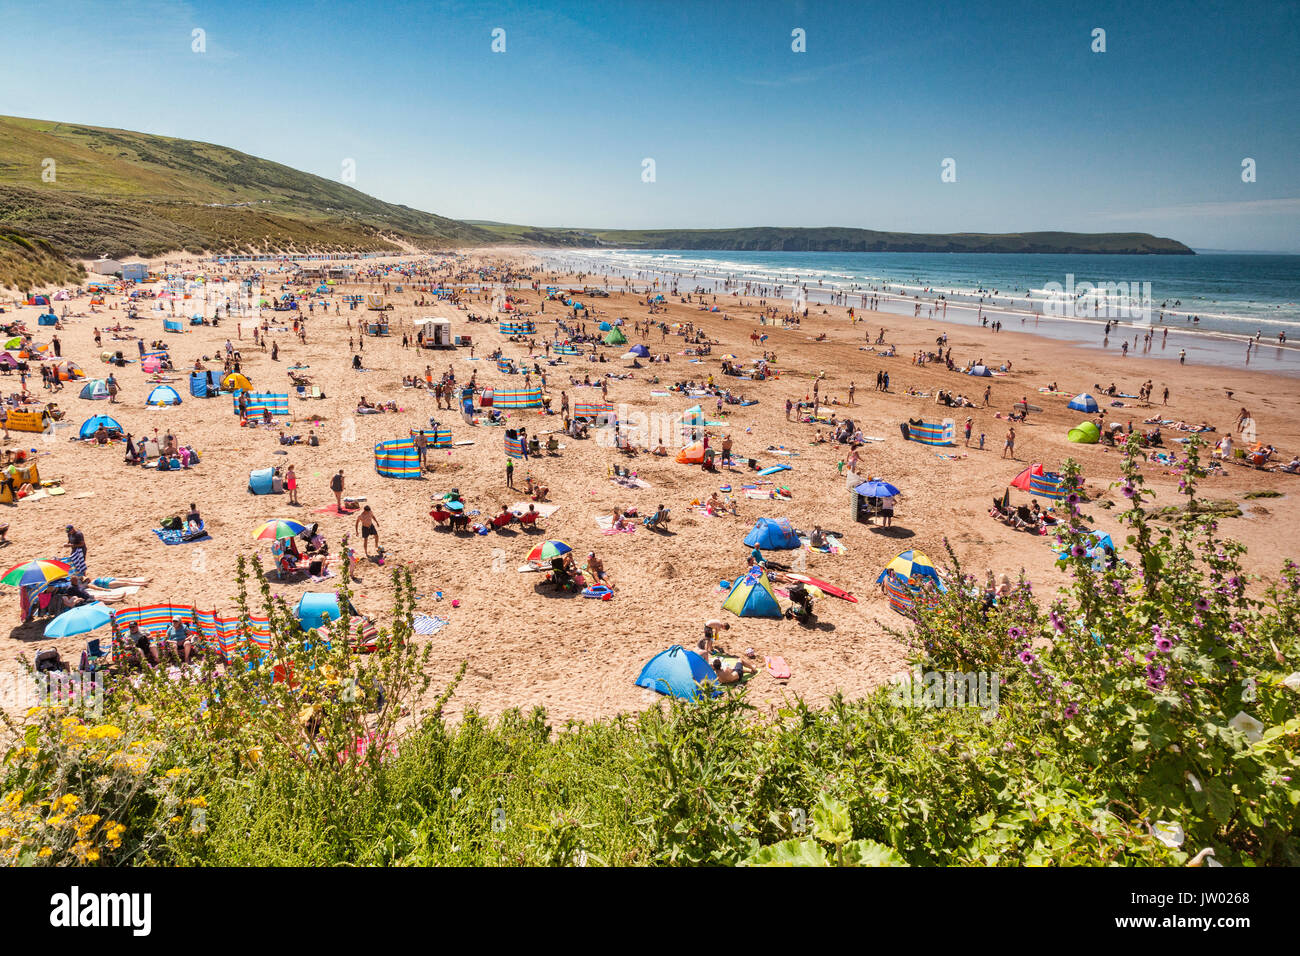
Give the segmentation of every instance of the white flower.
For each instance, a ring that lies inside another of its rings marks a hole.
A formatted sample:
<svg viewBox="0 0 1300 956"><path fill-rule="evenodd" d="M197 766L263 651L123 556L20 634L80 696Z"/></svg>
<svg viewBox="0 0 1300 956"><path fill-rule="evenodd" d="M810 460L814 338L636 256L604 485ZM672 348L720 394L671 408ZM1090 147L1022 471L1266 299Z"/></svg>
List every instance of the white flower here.
<svg viewBox="0 0 1300 956"><path fill-rule="evenodd" d="M1229 726L1242 732L1250 743L1255 743L1261 740L1265 729L1264 725L1254 718L1242 711L1229 721Z"/></svg>
<svg viewBox="0 0 1300 956"><path fill-rule="evenodd" d="M1153 829L1154 837L1169 848L1178 848L1184 841L1185 835L1182 827L1176 823L1168 821L1157 821Z"/></svg>
<svg viewBox="0 0 1300 956"><path fill-rule="evenodd" d="M1201 792L1203 788L1200 782L1196 776L1189 772L1186 776L1189 783L1196 792Z"/></svg>
<svg viewBox="0 0 1300 956"><path fill-rule="evenodd" d="M1300 693L1300 672L1294 672L1282 680L1282 685L1295 692Z"/></svg>

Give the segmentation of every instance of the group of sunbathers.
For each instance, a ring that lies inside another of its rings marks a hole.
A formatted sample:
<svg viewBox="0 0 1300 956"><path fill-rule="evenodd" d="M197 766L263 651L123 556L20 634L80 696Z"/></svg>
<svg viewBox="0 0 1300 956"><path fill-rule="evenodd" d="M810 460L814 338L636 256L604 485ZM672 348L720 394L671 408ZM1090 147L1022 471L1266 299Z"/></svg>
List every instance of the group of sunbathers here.
<svg viewBox="0 0 1300 956"><path fill-rule="evenodd" d="M1033 534L1046 535L1050 529L1057 525L1059 520L1053 511L1041 509L1036 499L1028 506L1020 506L1014 509L1004 506L1002 500L995 500L989 515L1010 527Z"/></svg>

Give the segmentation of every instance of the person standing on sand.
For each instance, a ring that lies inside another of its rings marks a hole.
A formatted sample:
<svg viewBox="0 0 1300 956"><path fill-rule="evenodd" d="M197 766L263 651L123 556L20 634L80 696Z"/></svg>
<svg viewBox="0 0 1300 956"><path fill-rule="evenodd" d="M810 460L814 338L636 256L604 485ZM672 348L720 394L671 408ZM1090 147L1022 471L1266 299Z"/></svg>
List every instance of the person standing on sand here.
<svg viewBox="0 0 1300 956"><path fill-rule="evenodd" d="M335 476L330 479L330 489L335 494L336 500L336 509L339 513L343 513L344 509L342 501L342 495L345 487L344 480L343 469L339 469Z"/></svg>
<svg viewBox="0 0 1300 956"><path fill-rule="evenodd" d="M983 397L984 406L987 407L990 405L991 390L991 386L986 386Z"/></svg>
<svg viewBox="0 0 1300 956"><path fill-rule="evenodd" d="M285 487L289 494L289 505L300 505L297 495L297 480L294 466L291 464L287 466L285 477Z"/></svg>
<svg viewBox="0 0 1300 956"><path fill-rule="evenodd" d="M969 417L965 420L964 429L965 446L969 447L973 426L973 419Z"/></svg>
<svg viewBox="0 0 1300 956"><path fill-rule="evenodd" d="M1186 352L1185 349L1180 349L1179 355L1180 365L1186 364L1185 363Z"/></svg>
<svg viewBox="0 0 1300 956"><path fill-rule="evenodd" d="M506 464L505 472L506 474L506 485L510 490L515 488L513 481L514 469L513 459L508 458Z"/></svg>
<svg viewBox="0 0 1300 956"><path fill-rule="evenodd" d="M1166 385L1163 389L1163 404L1168 406L1168 400L1170 393L1169 389Z"/></svg>
<svg viewBox="0 0 1300 956"><path fill-rule="evenodd" d="M1004 447L1003 458L1010 456L1015 461L1014 447L1015 443L1015 430L1013 426L1007 433Z"/></svg>
<svg viewBox="0 0 1300 956"><path fill-rule="evenodd" d="M856 383L851 381L848 392L849 400L849 404L852 405L854 404L854 399L856 388Z"/></svg>
<svg viewBox="0 0 1300 956"><path fill-rule="evenodd" d="M369 557L370 538L374 538L378 556L382 556L383 550L379 543L378 524L377 520L368 503L356 517L355 526L362 533L364 554Z"/></svg>

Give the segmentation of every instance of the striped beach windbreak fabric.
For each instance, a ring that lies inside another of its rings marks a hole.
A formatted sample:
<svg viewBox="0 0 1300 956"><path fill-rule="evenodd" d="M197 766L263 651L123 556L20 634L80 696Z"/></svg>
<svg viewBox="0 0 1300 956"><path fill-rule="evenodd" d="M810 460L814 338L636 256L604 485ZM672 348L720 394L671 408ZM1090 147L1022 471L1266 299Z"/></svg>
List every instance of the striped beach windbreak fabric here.
<svg viewBox="0 0 1300 956"><path fill-rule="evenodd" d="M1055 500L1060 500L1064 498L1066 493L1064 478L1057 473L1046 473L1039 475L1031 475L1029 490L1031 494Z"/></svg>
<svg viewBox="0 0 1300 956"><path fill-rule="evenodd" d="M452 448L452 433L449 426L439 426L435 429L411 429L410 434L413 439L418 434L423 434L427 442L427 448Z"/></svg>
<svg viewBox="0 0 1300 956"><path fill-rule="evenodd" d="M517 371L512 360L503 358L497 360L497 367L498 371L507 374L513 374Z"/></svg>
<svg viewBox="0 0 1300 956"><path fill-rule="evenodd" d="M498 389L494 391L493 406L499 409L514 409L537 408L543 407L543 401L542 388L538 387L526 389Z"/></svg>
<svg viewBox="0 0 1300 956"><path fill-rule="evenodd" d="M498 326L498 330L503 334L535 334L537 330L534 322L530 320L501 320Z"/></svg>
<svg viewBox="0 0 1300 956"><path fill-rule="evenodd" d="M909 440L931 445L950 445L955 444L955 427L952 421L948 420L943 423L936 424L928 423L908 424Z"/></svg>
<svg viewBox="0 0 1300 956"><path fill-rule="evenodd" d="M259 393L248 391L241 393L246 395L248 402L247 409L250 416L261 416L265 408L274 416L286 416L290 414L287 393ZM239 392L232 397L234 413L239 414Z"/></svg>
<svg viewBox="0 0 1300 956"><path fill-rule="evenodd" d="M612 416L616 413L613 404L605 402L599 403L579 402L572 405L572 413L573 417L597 418L603 416Z"/></svg>
<svg viewBox="0 0 1300 956"><path fill-rule="evenodd" d="M924 592L921 588L910 585L899 576L891 572L886 577L884 583L888 596L890 608L898 613L910 616L915 614L915 608L918 603L928 607L933 606L937 603L938 597L932 592Z"/></svg>
<svg viewBox="0 0 1300 956"><path fill-rule="evenodd" d="M582 354L580 348L570 343L566 342L552 346L551 350L554 354L576 356Z"/></svg>
<svg viewBox="0 0 1300 956"><path fill-rule="evenodd" d="M522 458L524 453L524 440L518 436L514 437L506 436L504 440L505 450L506 455L513 458Z"/></svg>
<svg viewBox="0 0 1300 956"><path fill-rule="evenodd" d="M239 644L248 643L263 653L270 650L271 639L269 620L263 616L250 615L247 631L242 626L238 616L224 617L213 611L196 611L191 605L168 603L123 608L113 613L113 622L123 634L132 623L137 623L145 634L163 634L174 620L179 620L192 627L202 644L218 650L227 661L239 657Z"/></svg>
<svg viewBox="0 0 1300 956"><path fill-rule="evenodd" d="M375 470L383 477L399 479L415 479L421 476L418 451L410 437L403 439L395 439L379 443L375 447Z"/></svg>

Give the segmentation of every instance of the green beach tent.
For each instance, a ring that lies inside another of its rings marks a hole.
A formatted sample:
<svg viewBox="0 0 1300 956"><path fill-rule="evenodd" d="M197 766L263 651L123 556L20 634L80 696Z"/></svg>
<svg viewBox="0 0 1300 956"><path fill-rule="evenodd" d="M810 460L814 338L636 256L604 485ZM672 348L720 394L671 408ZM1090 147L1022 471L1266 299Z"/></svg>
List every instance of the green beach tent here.
<svg viewBox="0 0 1300 956"><path fill-rule="evenodd" d="M1085 421L1069 431L1067 437L1070 442L1078 443L1095 444L1100 440L1100 432L1097 425L1090 421Z"/></svg>
<svg viewBox="0 0 1300 956"><path fill-rule="evenodd" d="M606 335L603 341L607 345L617 345L626 344L628 340L619 328L614 328Z"/></svg>

